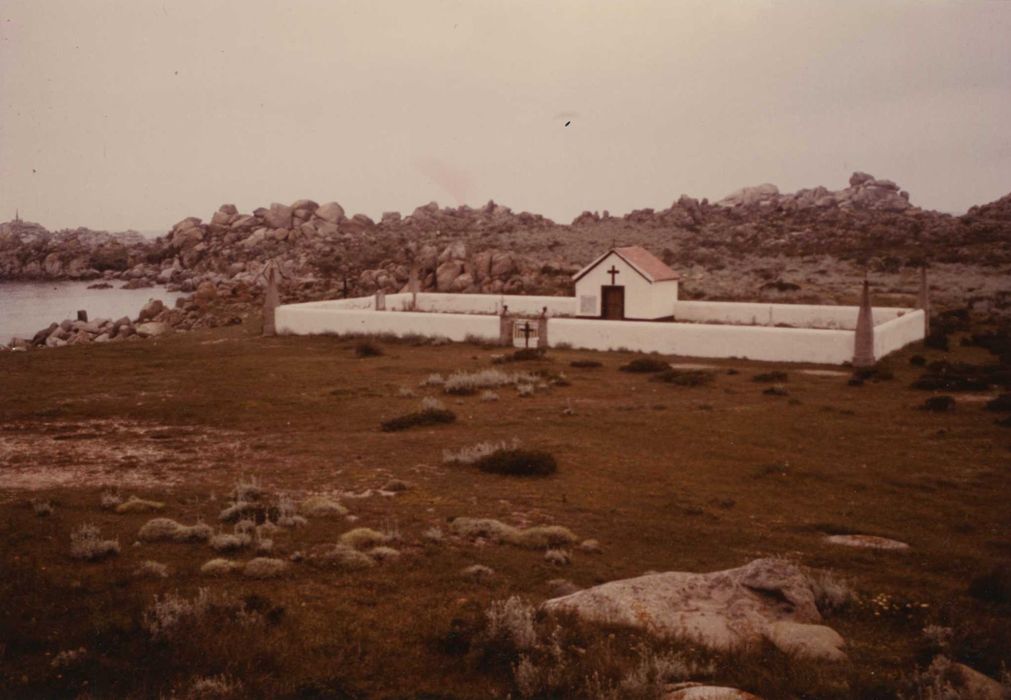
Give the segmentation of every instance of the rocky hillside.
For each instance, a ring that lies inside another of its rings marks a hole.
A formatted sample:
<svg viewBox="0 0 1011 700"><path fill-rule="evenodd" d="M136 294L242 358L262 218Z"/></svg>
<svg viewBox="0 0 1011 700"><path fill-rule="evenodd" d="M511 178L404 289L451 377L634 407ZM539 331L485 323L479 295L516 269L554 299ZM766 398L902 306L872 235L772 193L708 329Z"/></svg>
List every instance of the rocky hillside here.
<svg viewBox="0 0 1011 700"><path fill-rule="evenodd" d="M161 283L191 292L201 284L254 286L263 264L271 258L282 263L289 298L306 299L404 289L414 264L424 290L463 292L560 293L569 289L569 274L613 243L646 245L681 270L714 273L748 262L749 269L773 261L788 272L794 262L817 260L819 267L841 263L856 271L895 273L922 263L963 265L1003 273L1011 261L1011 196L974 208L960 217L917 208L895 183L857 172L844 189L833 191L820 187L782 194L773 184L744 188L715 203L682 195L666 210L640 209L620 217L584 211L569 226L490 202L484 207L441 208L433 202L405 216L389 211L377 222L362 214L348 216L340 203L303 200L242 212L225 203L207 219L186 217L154 241L132 234L111 234L83 229L49 232L36 224L17 221L0 224L0 280L39 279L90 279L139 286Z"/></svg>

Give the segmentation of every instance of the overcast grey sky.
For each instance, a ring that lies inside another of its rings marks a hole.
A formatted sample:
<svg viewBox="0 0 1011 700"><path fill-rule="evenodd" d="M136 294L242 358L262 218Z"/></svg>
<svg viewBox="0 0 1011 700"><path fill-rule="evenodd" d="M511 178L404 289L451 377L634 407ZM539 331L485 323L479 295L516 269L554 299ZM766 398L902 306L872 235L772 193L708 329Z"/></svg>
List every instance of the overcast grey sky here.
<svg viewBox="0 0 1011 700"><path fill-rule="evenodd" d="M666 207L682 193L717 199L744 185L772 182L785 191L817 185L844 188L853 169L896 180L919 206L957 212L1011 192L1011 2L758 2L590 2L586 0L336 2L329 0L0 0L0 221L21 214L50 228L160 229L190 214L206 218L223 202L234 202L243 210L304 197L341 202L349 212L404 211L434 199L442 205L501 203L566 222L585 209L623 213L635 207Z"/></svg>

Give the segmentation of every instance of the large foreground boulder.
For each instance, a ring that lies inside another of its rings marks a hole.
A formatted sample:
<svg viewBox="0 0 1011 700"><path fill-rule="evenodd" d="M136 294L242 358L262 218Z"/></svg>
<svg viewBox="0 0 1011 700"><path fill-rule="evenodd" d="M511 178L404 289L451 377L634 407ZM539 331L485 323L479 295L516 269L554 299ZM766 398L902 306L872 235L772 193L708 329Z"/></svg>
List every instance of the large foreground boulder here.
<svg viewBox="0 0 1011 700"><path fill-rule="evenodd" d="M802 658L844 660L843 639L832 629L822 625L812 581L799 566L781 559L758 559L738 568L708 573L669 572L610 582L566 596L548 600L543 606L550 610L569 610L590 621L624 624L657 634L684 638L714 649L727 650L768 640L785 653Z"/></svg>

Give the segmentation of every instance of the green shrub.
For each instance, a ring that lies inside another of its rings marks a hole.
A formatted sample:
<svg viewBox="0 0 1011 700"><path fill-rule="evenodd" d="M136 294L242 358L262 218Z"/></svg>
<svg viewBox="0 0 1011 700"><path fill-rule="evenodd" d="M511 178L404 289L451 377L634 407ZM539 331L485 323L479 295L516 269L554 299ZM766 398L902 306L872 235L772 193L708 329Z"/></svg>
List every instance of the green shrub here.
<svg viewBox="0 0 1011 700"><path fill-rule="evenodd" d="M398 417L382 422L381 429L385 432L391 432L404 430L412 427L453 423L456 419L456 415L449 409L426 409Z"/></svg>
<svg viewBox="0 0 1011 700"><path fill-rule="evenodd" d="M545 476L555 472L557 468L557 463L553 456L546 451L518 449L506 449L496 451L478 460L474 463L481 471L500 474L519 476Z"/></svg>
<svg viewBox="0 0 1011 700"><path fill-rule="evenodd" d="M687 386L691 387L707 385L713 381L716 375L712 372L703 370L681 370L669 369L653 377L653 380L680 386Z"/></svg>
<svg viewBox="0 0 1011 700"><path fill-rule="evenodd" d="M634 359L627 364L620 367L620 371L635 373L652 373L663 372L670 369L670 364L665 360L649 357L642 357Z"/></svg>

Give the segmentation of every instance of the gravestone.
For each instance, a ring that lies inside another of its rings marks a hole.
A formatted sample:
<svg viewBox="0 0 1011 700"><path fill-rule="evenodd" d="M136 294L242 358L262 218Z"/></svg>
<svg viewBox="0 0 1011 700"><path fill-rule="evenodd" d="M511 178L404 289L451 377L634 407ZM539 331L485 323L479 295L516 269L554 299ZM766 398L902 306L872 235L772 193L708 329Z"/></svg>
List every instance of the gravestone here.
<svg viewBox="0 0 1011 700"><path fill-rule="evenodd" d="M386 295L384 290L378 290L375 295L375 310L382 311L386 310Z"/></svg>

